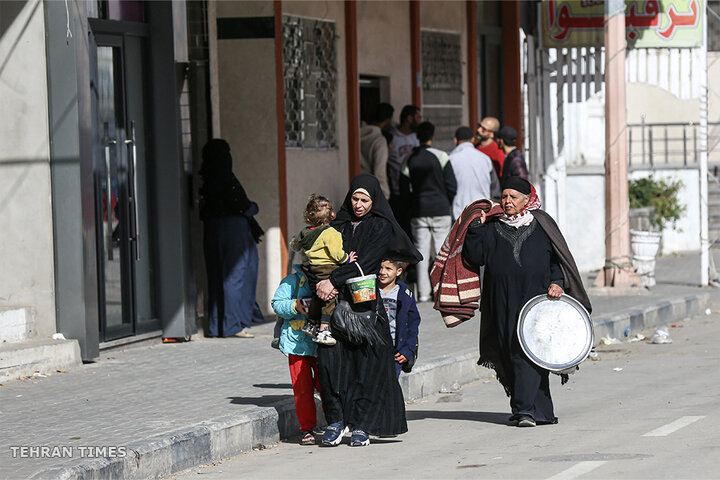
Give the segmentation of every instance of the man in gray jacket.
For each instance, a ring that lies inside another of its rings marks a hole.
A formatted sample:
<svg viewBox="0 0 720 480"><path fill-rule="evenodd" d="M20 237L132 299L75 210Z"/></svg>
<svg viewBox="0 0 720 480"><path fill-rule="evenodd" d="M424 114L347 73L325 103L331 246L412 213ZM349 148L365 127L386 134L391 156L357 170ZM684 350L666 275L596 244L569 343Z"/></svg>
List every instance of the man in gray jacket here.
<svg viewBox="0 0 720 480"><path fill-rule="evenodd" d="M384 195L388 199L390 196L390 189L387 176L387 165L389 154L388 143L381 131L391 123L394 112L394 108L389 103L380 103L376 109L371 120L371 124L361 127L360 132L360 173L369 173L377 177Z"/></svg>

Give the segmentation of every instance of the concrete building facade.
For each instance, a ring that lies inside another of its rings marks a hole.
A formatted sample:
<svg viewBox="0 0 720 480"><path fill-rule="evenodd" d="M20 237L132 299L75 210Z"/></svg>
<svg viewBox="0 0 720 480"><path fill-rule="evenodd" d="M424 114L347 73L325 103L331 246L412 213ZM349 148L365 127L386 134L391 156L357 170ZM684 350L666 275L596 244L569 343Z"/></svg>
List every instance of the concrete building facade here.
<svg viewBox="0 0 720 480"><path fill-rule="evenodd" d="M0 90L5 114L0 122L0 170L0 195L3 199L0 226L5 233L0 265L0 375L20 374L12 359L33 346L50 353L54 345L64 344L64 340L49 340L57 332L80 347L75 361L97 358L100 348L128 338L158 335L184 337L197 331L189 224L193 212L188 179L192 178L192 163L185 162L185 149L190 132L188 108L189 87L188 6L185 2L53 1L23 0L0 2ZM37 358L32 363L41 366L43 359Z"/></svg>
<svg viewBox="0 0 720 480"><path fill-rule="evenodd" d="M4 233L4 248L0 258L0 339L15 345L60 334L75 341L84 360L97 358L101 349L124 342L155 337L187 338L202 327L205 305L201 226L198 216L199 150L208 138L223 137L231 144L235 173L260 209L257 219L267 233L261 243L257 301L265 314L270 316L270 298L288 266L288 241L303 225L301 211L310 192L324 193L339 207L351 178L359 169L358 131L368 110L379 100L393 104L397 116L404 105L418 104L425 118L436 124L436 145L450 151L454 129L490 114L517 128L524 143L533 182L540 187L545 208L559 221L582 270L601 268L604 257L604 175L602 49L551 48L539 41L541 2L499 1L173 1L81 1L23 0L0 3L0 95L7 114L0 121L0 228ZM662 73L678 69L696 71L697 51L636 49L628 55L628 123L697 122L702 109L695 85ZM699 222L688 217L677 232L665 235L664 252L699 248ZM697 208L698 169L682 167L657 172L685 181L684 199L690 212ZM660 170L642 164L636 147L632 177ZM717 111L710 91L710 117Z"/></svg>
<svg viewBox="0 0 720 480"><path fill-rule="evenodd" d="M512 39L528 10L523 2L395 2L153 1L20 0L0 2L0 94L6 114L0 122L0 206L4 246L0 261L0 379L33 371L16 368L21 355L29 368L41 368L43 351L68 344L68 363L96 359L103 348L154 337L187 338L203 326L205 296L201 227L198 216L199 152L206 139L223 136L231 145L236 173L252 199L260 205L259 221L267 233L259 246L261 257L257 299L265 315L270 313L269 299L287 267L289 238L302 227L301 210L309 193L324 192L339 206L352 176L358 171L358 132L363 118L372 104L383 100L396 106L396 117L403 105L416 103L443 134L437 137L449 150L452 131L461 124L474 126L479 116L520 113L519 50L500 41L504 34ZM513 76L506 84L498 80L509 71ZM495 101L498 96L512 99L513 105Z"/></svg>

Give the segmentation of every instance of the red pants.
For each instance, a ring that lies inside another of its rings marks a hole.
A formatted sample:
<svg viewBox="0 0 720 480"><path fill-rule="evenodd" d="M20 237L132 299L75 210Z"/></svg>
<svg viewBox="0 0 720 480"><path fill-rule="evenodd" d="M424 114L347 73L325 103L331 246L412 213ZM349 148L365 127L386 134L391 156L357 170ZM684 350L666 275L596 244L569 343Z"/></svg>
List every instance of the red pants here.
<svg viewBox="0 0 720 480"><path fill-rule="evenodd" d="M310 356L302 356L290 354L288 358L295 403L296 413L300 426L301 431L306 431L311 430L315 427L317 422L314 395L315 390L320 391L320 386L317 374L317 361L316 357Z"/></svg>

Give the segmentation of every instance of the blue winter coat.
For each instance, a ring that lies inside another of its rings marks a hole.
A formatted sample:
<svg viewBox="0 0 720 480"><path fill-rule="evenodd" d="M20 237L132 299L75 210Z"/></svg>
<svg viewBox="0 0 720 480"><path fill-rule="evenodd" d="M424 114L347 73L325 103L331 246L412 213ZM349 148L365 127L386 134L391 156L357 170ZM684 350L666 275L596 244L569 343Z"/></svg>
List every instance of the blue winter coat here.
<svg viewBox="0 0 720 480"><path fill-rule="evenodd" d="M397 302L396 329L395 334L395 352L401 354L411 361L417 353L419 324L421 320L414 296L408 286L403 282L398 279L397 284L401 287L398 293Z"/></svg>
<svg viewBox="0 0 720 480"><path fill-rule="evenodd" d="M295 271L284 278L277 289L271 303L273 309L278 316L284 319L281 331L279 348L283 353L304 356L315 356L317 347L310 337L300 330L306 322L307 317L296 312L294 308L295 299L303 297L311 297L312 293L306 276L299 265L293 265Z"/></svg>

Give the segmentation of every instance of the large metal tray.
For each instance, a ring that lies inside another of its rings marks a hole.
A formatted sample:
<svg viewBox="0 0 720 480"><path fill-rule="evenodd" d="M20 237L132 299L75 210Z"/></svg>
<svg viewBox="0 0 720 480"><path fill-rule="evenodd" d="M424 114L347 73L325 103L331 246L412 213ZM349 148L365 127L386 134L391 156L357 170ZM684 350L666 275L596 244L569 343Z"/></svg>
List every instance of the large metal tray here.
<svg viewBox="0 0 720 480"><path fill-rule="evenodd" d="M536 364L550 371L559 372L575 366L586 359L594 343L594 336L590 314L576 299L566 294L557 299L552 299L543 294L532 298L523 307L520 313L517 328L518 337L521 347L527 356Z"/></svg>

